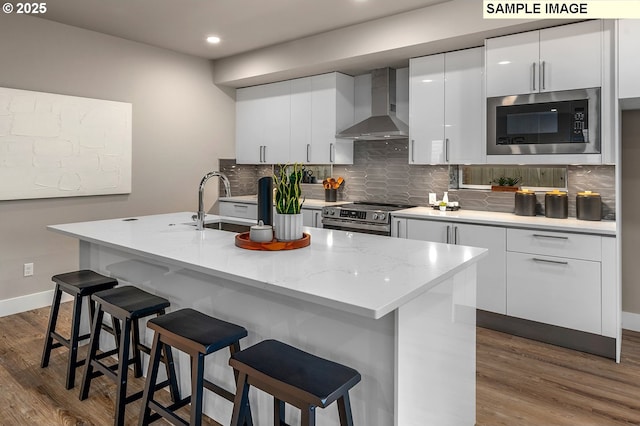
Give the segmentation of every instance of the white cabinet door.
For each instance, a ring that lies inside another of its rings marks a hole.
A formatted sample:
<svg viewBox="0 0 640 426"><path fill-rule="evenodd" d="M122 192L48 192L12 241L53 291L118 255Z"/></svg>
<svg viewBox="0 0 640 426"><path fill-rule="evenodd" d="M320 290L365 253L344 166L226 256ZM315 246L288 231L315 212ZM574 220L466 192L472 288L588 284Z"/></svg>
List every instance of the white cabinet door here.
<svg viewBox="0 0 640 426"><path fill-rule="evenodd" d="M543 92L595 87L602 87L602 20L593 20L580 23L545 29L540 31L540 91Z"/></svg>
<svg viewBox="0 0 640 426"><path fill-rule="evenodd" d="M410 239L453 244L452 235L453 224L447 222L424 220L407 219L406 238Z"/></svg>
<svg viewBox="0 0 640 426"><path fill-rule="evenodd" d="M409 147L409 164L445 164L444 104L445 94L445 66L444 53L420 58L411 58L410 63L410 87L409 130L410 134Z"/></svg>
<svg viewBox="0 0 640 426"><path fill-rule="evenodd" d="M453 237L455 244L469 246L485 248L489 250L488 256L480 261L477 268L477 308L502 314L507 314L506 256L506 228L466 224L455 224L453 231Z"/></svg>
<svg viewBox="0 0 640 426"><path fill-rule="evenodd" d="M596 262L512 252L507 252L507 315L597 334L601 334L601 287L600 283L601 269L601 262Z"/></svg>
<svg viewBox="0 0 640 426"><path fill-rule="evenodd" d="M263 118L261 113L262 107L262 101L264 97L259 87L244 88L237 89L236 94L236 161L240 164L257 164L261 162L262 156L262 148Z"/></svg>
<svg viewBox="0 0 640 426"><path fill-rule="evenodd" d="M238 217L248 219L253 219L257 220L257 204L251 204L239 203L224 201L219 201L219 214L222 216Z"/></svg>
<svg viewBox="0 0 640 426"><path fill-rule="evenodd" d="M618 21L618 52L619 98L639 98L640 96L640 66L640 55L638 55L638 45L640 42L640 19L622 19Z"/></svg>
<svg viewBox="0 0 640 426"><path fill-rule="evenodd" d="M312 91L311 77L302 78L291 80L291 116L290 139L290 162L311 163L312 135L312 98L311 89Z"/></svg>
<svg viewBox="0 0 640 426"><path fill-rule="evenodd" d="M246 88L238 89L236 93L236 161L241 164L255 164L264 163L269 164L289 162L290 119L290 81L281 82Z"/></svg>
<svg viewBox="0 0 640 426"><path fill-rule="evenodd" d="M322 228L322 210L302 208L301 211L303 215L303 226Z"/></svg>
<svg viewBox="0 0 640 426"><path fill-rule="evenodd" d="M284 81L282 82L268 84L263 86L265 102L261 112L264 118L263 134L262 137L264 147L263 150L263 162L268 164L289 163L290 123L290 81Z"/></svg>
<svg viewBox="0 0 640 426"><path fill-rule="evenodd" d="M409 164L463 164L484 162L482 157L484 140L483 48L476 48L418 58L410 59L410 129Z"/></svg>
<svg viewBox="0 0 640 426"><path fill-rule="evenodd" d="M486 51L486 92L488 97L566 90L581 88L598 87L602 86L602 20L594 20L585 22L489 39L485 41Z"/></svg>
<svg viewBox="0 0 640 426"><path fill-rule="evenodd" d="M396 235L404 238L485 248L489 250L489 255L478 264L477 287L477 308L506 315L506 228L467 224L458 224L449 222L413 219L393 219L392 221L392 235Z"/></svg>
<svg viewBox="0 0 640 426"><path fill-rule="evenodd" d="M539 44L539 31L533 31L485 40L486 54L486 96L490 97L521 94L539 91L538 78Z"/></svg>
<svg viewBox="0 0 640 426"><path fill-rule="evenodd" d="M354 111L353 99L354 95L353 77L338 73L330 73L299 79L291 80L291 125L290 161L311 164L353 164L353 141L336 139L334 134L353 123Z"/></svg>
<svg viewBox="0 0 640 426"><path fill-rule="evenodd" d="M485 107L484 84L483 48L476 48L445 53L445 99L444 103L445 156L445 162L452 164L473 164L484 163L483 155L486 133L484 129L485 116L484 111Z"/></svg>

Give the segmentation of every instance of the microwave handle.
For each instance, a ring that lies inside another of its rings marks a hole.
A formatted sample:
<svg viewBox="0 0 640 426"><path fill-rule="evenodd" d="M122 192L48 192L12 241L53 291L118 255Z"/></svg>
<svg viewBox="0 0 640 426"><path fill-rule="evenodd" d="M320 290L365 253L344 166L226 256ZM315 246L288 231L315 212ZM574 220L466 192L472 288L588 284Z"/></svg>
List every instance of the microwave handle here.
<svg viewBox="0 0 640 426"><path fill-rule="evenodd" d="M534 61L532 64L532 90L535 91L536 91L536 64Z"/></svg>

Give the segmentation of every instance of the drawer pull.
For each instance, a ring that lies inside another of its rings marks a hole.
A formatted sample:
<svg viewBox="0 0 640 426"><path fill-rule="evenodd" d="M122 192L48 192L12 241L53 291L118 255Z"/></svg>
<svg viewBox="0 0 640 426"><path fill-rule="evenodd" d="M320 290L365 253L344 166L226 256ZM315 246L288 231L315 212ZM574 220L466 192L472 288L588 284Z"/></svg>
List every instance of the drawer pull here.
<svg viewBox="0 0 640 426"><path fill-rule="evenodd" d="M562 236L547 235L539 234L533 234L533 237L540 238L546 238L557 239L568 240L569 238L570 237Z"/></svg>
<svg viewBox="0 0 640 426"><path fill-rule="evenodd" d="M236 208L240 208L247 209L248 207L248 205L240 204L234 204L233 207Z"/></svg>
<svg viewBox="0 0 640 426"><path fill-rule="evenodd" d="M568 262L566 261L558 261L545 259L537 258L533 258L532 260L536 262L540 262L556 264L563 265L568 265Z"/></svg>

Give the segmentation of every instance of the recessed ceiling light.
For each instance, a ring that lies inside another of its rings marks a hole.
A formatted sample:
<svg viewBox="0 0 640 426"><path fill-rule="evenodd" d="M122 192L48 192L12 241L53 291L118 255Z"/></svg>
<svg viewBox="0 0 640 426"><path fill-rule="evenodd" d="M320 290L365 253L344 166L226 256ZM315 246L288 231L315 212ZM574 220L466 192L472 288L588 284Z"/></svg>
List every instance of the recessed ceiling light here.
<svg viewBox="0 0 640 426"><path fill-rule="evenodd" d="M221 40L220 37L214 36L210 36L208 37L207 37L206 41L211 44L215 44L220 43Z"/></svg>

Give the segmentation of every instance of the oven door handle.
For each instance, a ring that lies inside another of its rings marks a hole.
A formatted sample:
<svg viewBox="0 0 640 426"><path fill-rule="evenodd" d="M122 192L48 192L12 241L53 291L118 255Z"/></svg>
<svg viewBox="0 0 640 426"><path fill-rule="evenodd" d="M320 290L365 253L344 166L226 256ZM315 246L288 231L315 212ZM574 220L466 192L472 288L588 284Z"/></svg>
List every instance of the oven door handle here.
<svg viewBox="0 0 640 426"><path fill-rule="evenodd" d="M390 235L390 223L385 223L377 224L375 223L357 222L345 220L323 217L322 221L323 227L331 229L330 227L336 228L340 230L351 231L355 232L362 231L373 231Z"/></svg>

